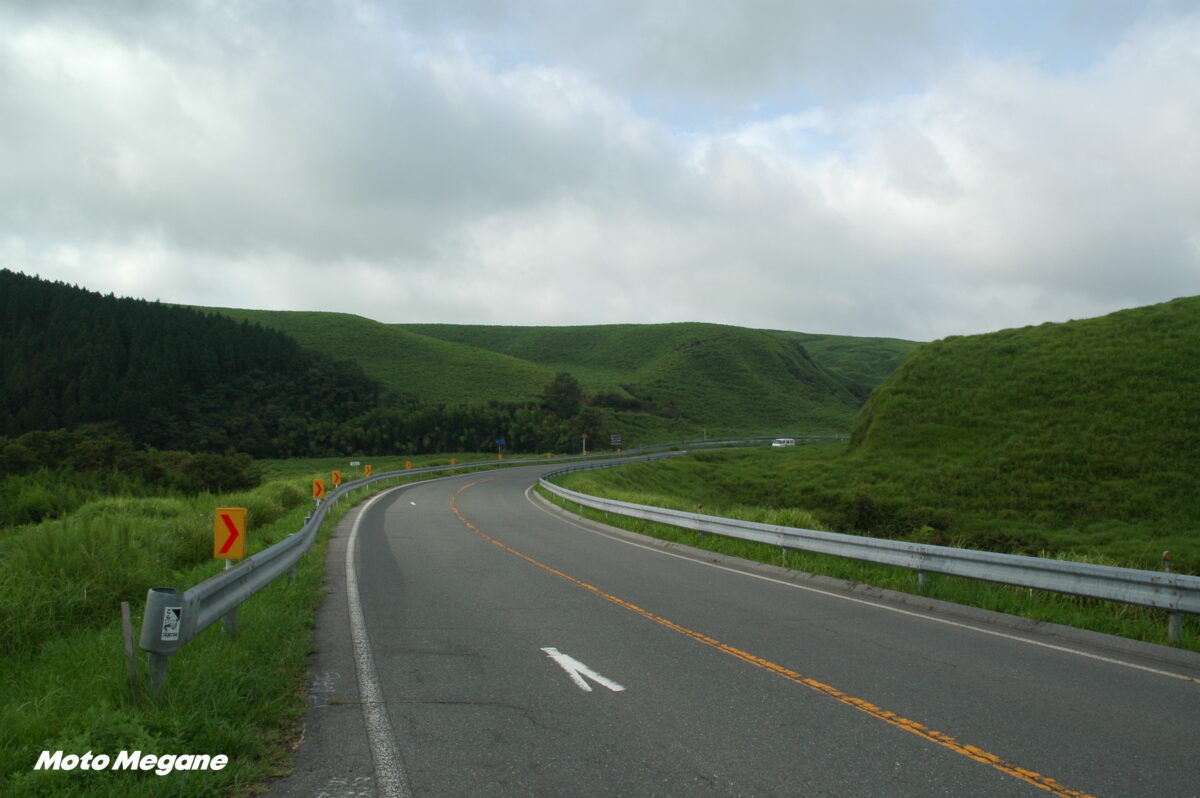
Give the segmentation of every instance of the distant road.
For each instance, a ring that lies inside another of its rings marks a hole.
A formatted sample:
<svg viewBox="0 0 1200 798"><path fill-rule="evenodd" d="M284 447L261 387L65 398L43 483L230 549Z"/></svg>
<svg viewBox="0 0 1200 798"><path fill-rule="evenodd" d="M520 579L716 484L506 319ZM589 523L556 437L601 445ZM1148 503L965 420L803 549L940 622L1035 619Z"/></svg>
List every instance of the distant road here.
<svg viewBox="0 0 1200 798"><path fill-rule="evenodd" d="M353 566L375 679L365 723L357 701L339 572L332 607L322 619L322 658L314 685L314 707L296 778L276 784L271 794L463 796L1101 796L1200 796L1196 757L1200 747L1200 672L1106 653L1090 657L998 627L938 616L768 577L752 564L739 569L698 561L572 520L531 496L530 486L550 467L535 466L459 476L388 492L360 513ZM365 727L388 736L368 754Z"/></svg>

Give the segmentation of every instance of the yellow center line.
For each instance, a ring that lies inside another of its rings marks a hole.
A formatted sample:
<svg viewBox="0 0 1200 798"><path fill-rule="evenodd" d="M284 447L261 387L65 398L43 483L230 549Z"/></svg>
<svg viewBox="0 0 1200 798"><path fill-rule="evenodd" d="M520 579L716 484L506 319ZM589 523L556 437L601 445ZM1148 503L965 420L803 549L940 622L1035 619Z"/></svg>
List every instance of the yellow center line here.
<svg viewBox="0 0 1200 798"><path fill-rule="evenodd" d="M829 685L683 626L622 599L537 560L491 537L464 517L457 505L458 495L480 482L472 482L456 491L451 498L450 508L460 522L482 539L523 560L645 618L746 662L821 693L874 717L973 760L990 766L1004 773L1061 798L1097 798L1091 794L1069 788L1052 778L1018 766L975 746L963 744L952 736L929 728L918 722L905 718L862 699L851 696Z"/></svg>

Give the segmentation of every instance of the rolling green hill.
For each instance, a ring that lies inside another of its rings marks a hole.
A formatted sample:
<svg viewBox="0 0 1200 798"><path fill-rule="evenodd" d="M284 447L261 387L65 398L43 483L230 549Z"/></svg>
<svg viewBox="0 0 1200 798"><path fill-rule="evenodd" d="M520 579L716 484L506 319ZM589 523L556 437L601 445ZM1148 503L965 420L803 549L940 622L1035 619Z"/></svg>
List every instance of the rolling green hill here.
<svg viewBox="0 0 1200 798"><path fill-rule="evenodd" d="M844 432L861 402L847 382L818 363L800 346L776 334L731 326L697 323L666 324L557 327L514 327L412 324L399 326L408 331L515 357L553 370L571 372L603 404L632 407L667 418L685 419L708 428L711 434L782 431Z"/></svg>
<svg viewBox="0 0 1200 798"><path fill-rule="evenodd" d="M987 335L949 338L920 348L871 397L854 424L850 456L864 462L892 464L892 468L918 469L965 512L985 511L999 524L1019 527L1028 524L1078 530L1087 546L1123 538L1130 557L1153 562L1161 552L1152 541L1159 535L1193 537L1200 511L1200 434L1196 398L1200 391L1200 364L1195 357L1200 339L1200 296L1085 320L1000 331ZM1140 551L1129 536L1134 526L1145 533Z"/></svg>
<svg viewBox="0 0 1200 798"><path fill-rule="evenodd" d="M593 408L606 416L608 429L625 431L641 442L674 438L781 432L846 433L868 391L899 358L908 342L773 332L702 323L544 327L420 324L386 324L342 313L203 308L282 331L304 346L335 358L351 360L404 401L422 405L538 402L555 373L568 372L580 381ZM825 352L834 369L809 354L813 349Z"/></svg>
<svg viewBox="0 0 1200 798"><path fill-rule="evenodd" d="M284 332L304 346L333 357L357 362L366 374L403 398L431 404L456 404L480 401L481 397L498 401L523 401L536 396L554 376L553 371L530 362L414 333L352 314L327 312L275 311L220 308L201 308L240 320L246 320Z"/></svg>
<svg viewBox="0 0 1200 798"><path fill-rule="evenodd" d="M620 477L674 500L713 507L748 505L810 511L824 528L918 541L1030 554L1064 554L1104 563L1161 569L1163 550L1173 551L1177 569L1200 574L1200 418L1196 396L1200 396L1200 296L1090 319L946 339L916 348L896 372L876 390L856 418L849 444L841 451L801 447L794 451L711 452L645 468L637 465L594 477L618 488Z"/></svg>
<svg viewBox="0 0 1200 798"><path fill-rule="evenodd" d="M921 344L917 342L892 338L821 335L781 331L771 331L803 346L815 360L850 384L857 394L864 399L880 384L897 369L909 352Z"/></svg>

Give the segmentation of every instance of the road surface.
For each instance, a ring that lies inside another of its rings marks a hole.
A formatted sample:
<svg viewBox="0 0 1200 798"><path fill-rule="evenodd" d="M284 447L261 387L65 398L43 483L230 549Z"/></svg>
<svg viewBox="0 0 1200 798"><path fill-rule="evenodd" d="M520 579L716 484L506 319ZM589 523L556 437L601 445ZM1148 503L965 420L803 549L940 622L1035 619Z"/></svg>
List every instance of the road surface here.
<svg viewBox="0 0 1200 798"><path fill-rule="evenodd" d="M330 550L330 597L321 611L309 717L294 776L272 785L272 796L1014 796L1200 796L1196 756L1200 751L1200 658L1151 647L1111 648L1038 634L984 612L931 610L765 567L661 545L573 518L538 499L530 488L548 467L532 466L450 477L388 491L344 519Z"/></svg>

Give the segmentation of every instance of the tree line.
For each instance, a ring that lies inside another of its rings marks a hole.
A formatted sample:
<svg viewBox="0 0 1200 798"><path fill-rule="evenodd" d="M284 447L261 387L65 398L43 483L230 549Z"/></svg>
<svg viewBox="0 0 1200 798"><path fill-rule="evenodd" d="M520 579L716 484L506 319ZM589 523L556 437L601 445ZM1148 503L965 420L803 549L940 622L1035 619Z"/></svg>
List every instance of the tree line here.
<svg viewBox="0 0 1200 798"><path fill-rule="evenodd" d="M20 437L37 431L68 430L93 438L126 440L133 451L245 452L257 458L342 455L355 452L389 454L491 450L501 438L507 451L566 451L578 449L583 433L607 444L612 409L588 403L575 378L560 373L537 401L522 403L481 402L462 406L428 405L391 397L355 363L336 360L304 348L284 333L190 308L108 295L0 269L0 433L14 448L6 461L11 469L26 461Z"/></svg>

